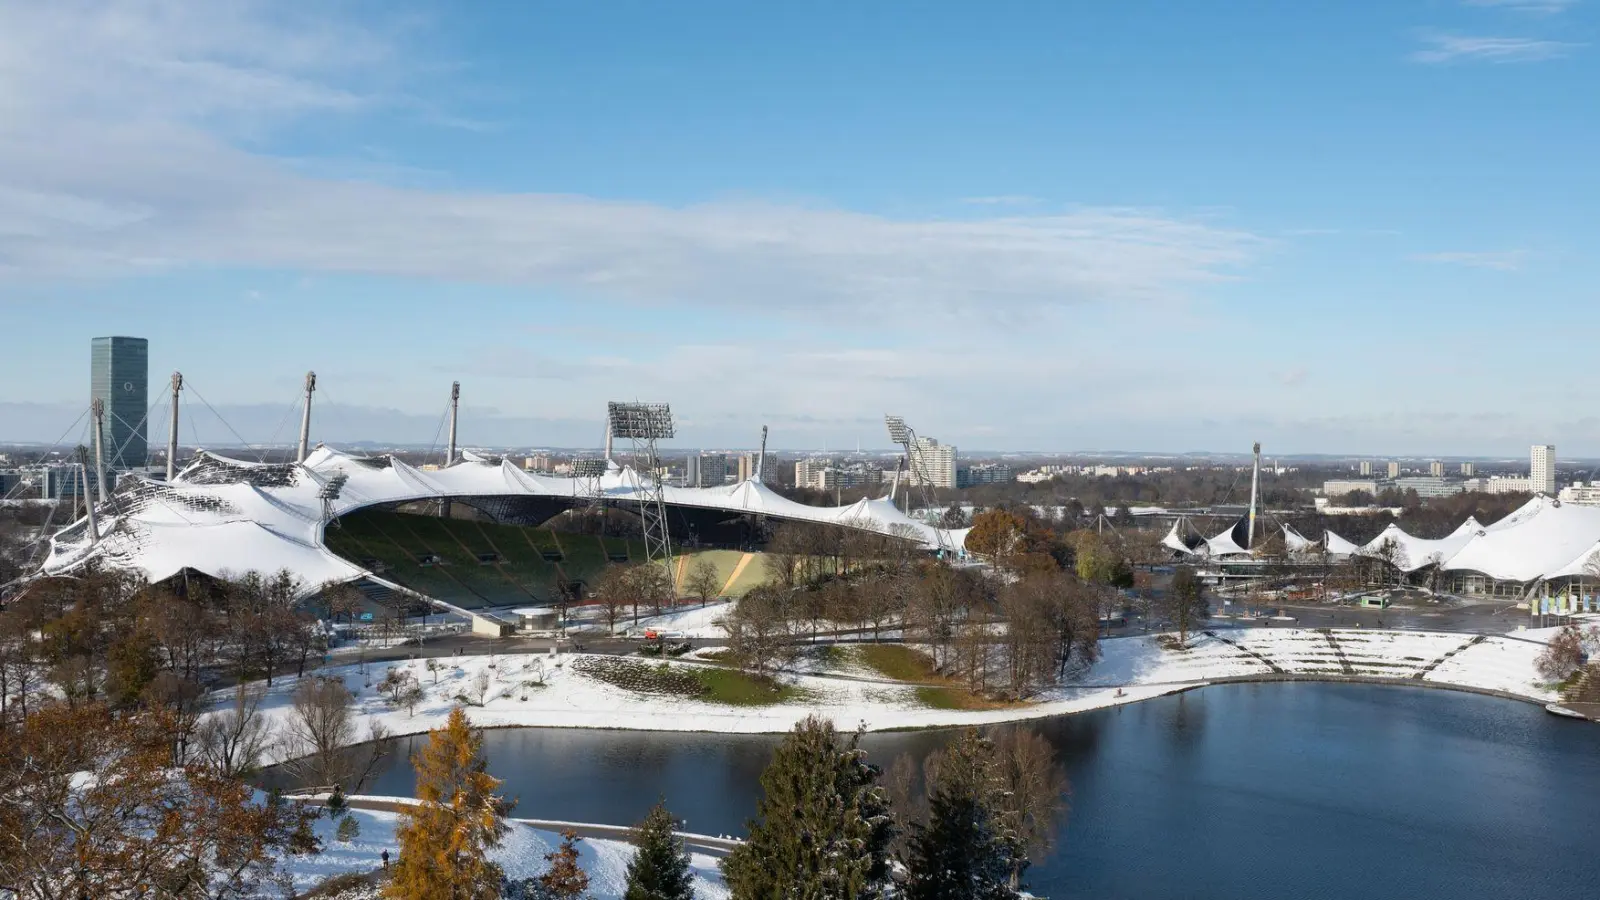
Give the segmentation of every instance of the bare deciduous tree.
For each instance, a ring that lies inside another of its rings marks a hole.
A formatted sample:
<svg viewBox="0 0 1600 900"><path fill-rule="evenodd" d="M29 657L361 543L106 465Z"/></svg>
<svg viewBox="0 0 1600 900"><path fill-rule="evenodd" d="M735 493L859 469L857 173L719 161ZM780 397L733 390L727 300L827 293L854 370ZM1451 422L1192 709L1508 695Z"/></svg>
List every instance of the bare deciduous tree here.
<svg viewBox="0 0 1600 900"><path fill-rule="evenodd" d="M258 686L242 685L235 690L235 702L230 708L204 718L196 728L194 743L196 761L223 778L244 778L256 769L271 741L270 725L259 710L265 690Z"/></svg>

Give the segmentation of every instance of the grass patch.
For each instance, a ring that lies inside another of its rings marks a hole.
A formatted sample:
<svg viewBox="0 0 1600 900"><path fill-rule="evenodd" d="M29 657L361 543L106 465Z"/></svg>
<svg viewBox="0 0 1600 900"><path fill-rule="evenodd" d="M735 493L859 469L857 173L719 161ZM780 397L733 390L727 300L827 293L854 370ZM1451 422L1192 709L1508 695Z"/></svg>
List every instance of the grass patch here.
<svg viewBox="0 0 1600 900"><path fill-rule="evenodd" d="M919 702L930 708L949 710L991 710L1007 708L1023 705L988 699L960 687L927 685L916 688L916 696Z"/></svg>
<svg viewBox="0 0 1600 900"><path fill-rule="evenodd" d="M702 652L694 656L694 660L721 665L734 665L737 661L732 650L727 649Z"/></svg>
<svg viewBox="0 0 1600 900"><path fill-rule="evenodd" d="M932 680L937 677L932 658L917 650L898 644L871 644L858 647L857 651L863 663L884 677L909 682Z"/></svg>
<svg viewBox="0 0 1600 900"><path fill-rule="evenodd" d="M694 673L702 689L700 699L734 706L760 706L802 701L808 698L807 692L793 686L765 677L760 677L735 669L699 669Z"/></svg>

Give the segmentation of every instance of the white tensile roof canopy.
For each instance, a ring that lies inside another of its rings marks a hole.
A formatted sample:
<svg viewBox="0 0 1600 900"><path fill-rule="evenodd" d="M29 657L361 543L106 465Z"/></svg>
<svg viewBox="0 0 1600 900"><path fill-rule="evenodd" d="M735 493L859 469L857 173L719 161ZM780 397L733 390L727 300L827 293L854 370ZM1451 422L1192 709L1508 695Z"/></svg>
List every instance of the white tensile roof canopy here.
<svg viewBox="0 0 1600 900"><path fill-rule="evenodd" d="M266 464L238 460L203 451L170 484L139 477L125 480L108 503L97 505L99 542L90 541L86 519L57 532L42 570L46 574L68 574L96 560L110 567L138 571L151 581L162 581L188 569L219 577L286 569L301 578L309 595L326 582L352 581L372 574L329 551L323 541L323 491L338 476L344 477L336 499L328 501L333 518L368 506L441 498L492 497L542 497L587 500L585 480L531 474L504 460L496 462L470 454L445 469L425 472L392 457L364 457L319 446L304 463ZM963 548L967 529L939 530L906 515L886 499L865 499L843 507L810 507L785 498L766 485L752 480L737 484L705 488L663 487L663 497L669 505L765 515L773 518L849 527L907 538L927 547ZM599 481L603 499L622 502L638 499L642 479L631 469L613 467Z"/></svg>

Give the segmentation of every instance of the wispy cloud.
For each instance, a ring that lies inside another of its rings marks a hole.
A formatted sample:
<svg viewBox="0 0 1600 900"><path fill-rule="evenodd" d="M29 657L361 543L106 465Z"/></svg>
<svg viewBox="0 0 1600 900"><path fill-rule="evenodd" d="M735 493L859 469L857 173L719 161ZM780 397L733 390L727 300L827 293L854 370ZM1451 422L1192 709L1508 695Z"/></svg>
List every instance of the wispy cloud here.
<svg viewBox="0 0 1600 900"><path fill-rule="evenodd" d="M1458 62L1522 63L1550 60L1567 56L1583 45L1570 42L1518 37L1472 36L1445 33L1431 33L1422 36L1424 47L1411 54L1412 61L1429 64L1440 64Z"/></svg>
<svg viewBox="0 0 1600 900"><path fill-rule="evenodd" d="M1024 206L1035 205L1042 202L1040 198L1026 195L995 195L991 196L963 197L962 202L967 204L989 206Z"/></svg>
<svg viewBox="0 0 1600 900"><path fill-rule="evenodd" d="M275 4L146 4L71 3L5 7L0 23L0 246L0 277L35 278L159 271L190 266L249 266L554 287L645 302L689 303L780 312L835 306L885 316L911 308L957 312L981 306L988 317L1096 302L1119 303L1179 296L1189 286L1234 277L1268 242L1211 218L1140 209L1086 208L1045 215L1010 211L972 220L891 218L862 212L753 201L674 206L563 195L468 191L370 172L364 177L256 152L234 129L258 130L311 116L358 115L380 107L403 116L407 104L388 101L394 63L410 54L348 24L285 20Z"/></svg>
<svg viewBox="0 0 1600 900"><path fill-rule="evenodd" d="M1416 254L1410 257L1413 261L1426 263L1454 265L1508 272L1520 270L1527 257L1526 250L1511 250L1509 251L1450 251Z"/></svg>
<svg viewBox="0 0 1600 900"><path fill-rule="evenodd" d="M1466 6L1496 8L1538 15L1553 15L1562 13L1578 5L1579 0L1463 0Z"/></svg>

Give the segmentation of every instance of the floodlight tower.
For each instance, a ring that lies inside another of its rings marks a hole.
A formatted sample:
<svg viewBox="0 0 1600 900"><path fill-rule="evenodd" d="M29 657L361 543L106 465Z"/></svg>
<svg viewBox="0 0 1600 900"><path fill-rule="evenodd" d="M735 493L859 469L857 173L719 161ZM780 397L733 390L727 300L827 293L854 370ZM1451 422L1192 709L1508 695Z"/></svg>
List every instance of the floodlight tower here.
<svg viewBox="0 0 1600 900"><path fill-rule="evenodd" d="M904 448L906 463L912 482L921 487L922 502L925 510L930 512L936 508L936 498L930 477L918 446L915 432L901 416L885 415L885 421L890 440ZM941 557L948 551L943 530L934 525L933 531L937 548Z"/></svg>
<svg viewBox="0 0 1600 900"><path fill-rule="evenodd" d="M571 469L574 480L574 496L586 500L586 509L590 512L603 512L604 506L601 479L608 469L608 460L604 458L578 458L571 461Z"/></svg>
<svg viewBox="0 0 1600 900"><path fill-rule="evenodd" d="M666 566L669 579L673 576L670 539L656 441L675 437L675 429L669 405L664 403L610 402L608 406L609 432L613 438L630 440L633 446L637 483L636 487L648 563L659 561ZM647 470L648 480L636 471L642 459Z"/></svg>
<svg viewBox="0 0 1600 900"><path fill-rule="evenodd" d="M349 479L349 475L341 469L334 474L322 487L319 491L318 498L321 502L322 514L322 521L324 525L334 520L334 502L340 498L343 488Z"/></svg>

